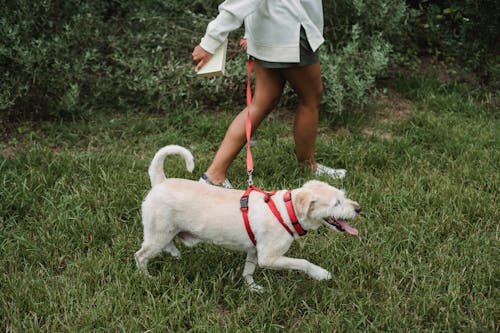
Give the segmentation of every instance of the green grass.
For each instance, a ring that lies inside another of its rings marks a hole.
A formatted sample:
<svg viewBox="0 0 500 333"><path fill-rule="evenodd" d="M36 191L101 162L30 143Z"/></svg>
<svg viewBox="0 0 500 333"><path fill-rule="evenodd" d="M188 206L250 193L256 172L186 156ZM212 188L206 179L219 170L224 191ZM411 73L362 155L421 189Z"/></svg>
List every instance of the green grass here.
<svg viewBox="0 0 500 333"><path fill-rule="evenodd" d="M323 118L317 146L317 159L323 163L348 169L347 179L329 183L346 189L349 196L362 204L363 214L352 223L361 231L358 239L326 230L315 231L293 245L289 255L305 258L333 272L333 280L319 283L298 272L258 270L254 279L267 288L263 295L249 292L241 278L244 255L205 244L191 249L181 247L183 259L177 262L165 254L149 264L153 279L146 279L136 268L132 255L141 245L140 203L149 189L147 167L156 150L167 144L180 144L192 150L197 164L193 175L188 174L179 158L166 159L166 175L196 179L209 163L226 128L239 106L224 112L177 109L165 115L118 114L98 115L86 122L50 122L20 126L17 134L1 144L0 167L0 297L0 330L8 332L75 332L79 331L128 332L265 332L284 331L311 332L498 331L500 314L498 282L500 127L497 115L469 99L461 87L447 86L428 79L398 80L398 92L411 100L411 111L404 118L390 119L391 113L380 106L339 119L334 127ZM259 130L254 150L256 184L265 190L299 187L310 176L296 169L290 112L282 110L271 115ZM243 188L246 184L244 155L239 156L228 173L234 185ZM374 129L369 136L364 129Z"/></svg>

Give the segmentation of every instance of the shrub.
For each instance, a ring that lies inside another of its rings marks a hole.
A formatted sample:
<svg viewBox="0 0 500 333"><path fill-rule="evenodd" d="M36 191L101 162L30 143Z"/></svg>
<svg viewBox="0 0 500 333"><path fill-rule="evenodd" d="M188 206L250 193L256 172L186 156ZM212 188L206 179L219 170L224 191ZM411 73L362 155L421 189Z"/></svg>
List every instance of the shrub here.
<svg viewBox="0 0 500 333"><path fill-rule="evenodd" d="M416 14L411 17L410 24L410 41L407 45L412 47L422 55L430 55L450 63L456 63L466 71L476 73L488 84L498 85L497 81L500 73L498 51L498 33L500 29L500 11L498 11L498 2L494 0L476 1L470 0L448 1L428 1L407 1Z"/></svg>
<svg viewBox="0 0 500 333"><path fill-rule="evenodd" d="M0 110L12 115L20 114L26 117L87 117L96 111L113 110L164 112L175 108L179 102L196 108L200 103L206 108L227 104L239 98L244 104L245 63L243 54L238 51L237 40L242 32L232 33L228 66L229 75L220 79L201 80L194 75L190 52L201 38L210 19L217 14L217 1L196 1L188 4L179 0L166 1L154 0L148 1L128 0L84 1L68 0L38 1L19 0L12 2L3 1L5 10L0 15L0 63L2 74L0 85ZM406 14L404 2L399 0L357 0L325 3L325 34L327 41L321 53L324 68L325 88L324 109L330 112L340 112L348 106L365 102L369 90L373 87L376 77L386 66L390 59L392 40L401 29L402 22Z"/></svg>
<svg viewBox="0 0 500 333"><path fill-rule="evenodd" d="M188 88L183 79L187 66L180 65L179 54L187 58L194 43L193 35L207 23L206 19L193 19L193 15L178 4L162 1L90 1L86 2L58 0L36 2L25 0L14 1L5 3L0 19L0 66L2 70L2 79L0 83L0 110L12 115L21 113L26 117L64 117L87 116L95 110L143 108L149 110L169 107L163 103L179 99ZM202 22L200 26L193 25L193 21Z"/></svg>
<svg viewBox="0 0 500 333"><path fill-rule="evenodd" d="M98 56L106 47L104 36L105 25L99 14L104 12L106 7L97 3L79 3L73 1L34 2L21 0L13 2L6 2L2 7L7 8L0 19L0 62L2 69L2 80L0 84L0 109L18 111L35 114L56 114L60 112L70 113L79 111L79 106L83 107L81 96L91 91L99 92L91 84L92 80L88 80L89 76L97 77L109 68L99 62Z"/></svg>
<svg viewBox="0 0 500 333"><path fill-rule="evenodd" d="M381 74L388 64L392 56L392 41L402 34L404 21L407 13L404 1L394 0L375 1L371 0L357 0L355 1L338 1L325 3L325 37L327 41L321 53L321 58L325 89L323 104L326 111L332 113L339 113L350 107L364 105L368 100L370 90L374 87L376 77Z"/></svg>

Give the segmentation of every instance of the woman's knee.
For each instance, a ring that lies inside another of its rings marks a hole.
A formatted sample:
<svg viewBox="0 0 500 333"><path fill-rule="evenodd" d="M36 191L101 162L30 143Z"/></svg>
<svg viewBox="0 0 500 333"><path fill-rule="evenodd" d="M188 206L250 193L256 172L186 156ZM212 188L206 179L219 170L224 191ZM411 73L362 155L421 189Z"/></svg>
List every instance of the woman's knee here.
<svg viewBox="0 0 500 333"><path fill-rule="evenodd" d="M320 102L324 91L319 65L313 65L302 68L293 68L285 72L286 79L291 83L292 87L299 97L299 101L301 104L315 108L319 107Z"/></svg>
<svg viewBox="0 0 500 333"><path fill-rule="evenodd" d="M313 95L312 97L315 103L319 106L319 104L323 95L324 89L322 81L320 79L319 83L317 83L315 88L312 94Z"/></svg>
<svg viewBox="0 0 500 333"><path fill-rule="evenodd" d="M318 98L321 99L322 95L323 97L324 89L323 83L321 80L318 85L317 94L318 92Z"/></svg>
<svg viewBox="0 0 500 333"><path fill-rule="evenodd" d="M323 96L323 87L322 82L312 89L308 90L308 92L307 93L299 94L299 104L306 106L312 109L318 109L320 105L322 96Z"/></svg>
<svg viewBox="0 0 500 333"><path fill-rule="evenodd" d="M252 120L253 123L258 124L272 111L279 101L279 97L277 101L269 101L268 103L262 104L252 102L251 106L250 107L250 113Z"/></svg>
<svg viewBox="0 0 500 333"><path fill-rule="evenodd" d="M254 99L252 100L251 111L258 115L265 116L271 112L280 102L282 90L282 86L278 87L274 87L268 91L260 89L255 92Z"/></svg>
<svg viewBox="0 0 500 333"><path fill-rule="evenodd" d="M268 113L278 106L279 103L281 99L281 94L280 94L271 98L269 104L269 108L267 112Z"/></svg>

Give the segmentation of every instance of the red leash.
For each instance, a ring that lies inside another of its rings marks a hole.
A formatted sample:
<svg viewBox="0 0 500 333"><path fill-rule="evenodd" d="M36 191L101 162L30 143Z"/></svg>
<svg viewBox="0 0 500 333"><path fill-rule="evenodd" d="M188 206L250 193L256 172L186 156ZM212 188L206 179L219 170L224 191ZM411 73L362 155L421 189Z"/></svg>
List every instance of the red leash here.
<svg viewBox="0 0 500 333"><path fill-rule="evenodd" d="M246 128L247 150L247 170L249 187L253 185L253 180L252 176L253 172L253 160L250 146L252 126L251 122L250 113L250 108L252 99L251 84L252 58L249 58L247 68L247 82L246 97L247 107Z"/></svg>

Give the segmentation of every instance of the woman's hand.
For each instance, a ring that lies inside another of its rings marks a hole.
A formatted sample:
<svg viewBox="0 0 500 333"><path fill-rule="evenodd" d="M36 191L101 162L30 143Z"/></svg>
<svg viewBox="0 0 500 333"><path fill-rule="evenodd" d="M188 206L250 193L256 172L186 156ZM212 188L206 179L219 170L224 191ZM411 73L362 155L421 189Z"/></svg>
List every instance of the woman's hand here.
<svg viewBox="0 0 500 333"><path fill-rule="evenodd" d="M195 69L197 73L209 60L212 56L212 54L203 49L200 45L199 45L194 48L194 49L192 53L192 57L195 64L196 64Z"/></svg>
<svg viewBox="0 0 500 333"><path fill-rule="evenodd" d="M239 44L246 52L247 49L247 39L245 38L241 38Z"/></svg>

